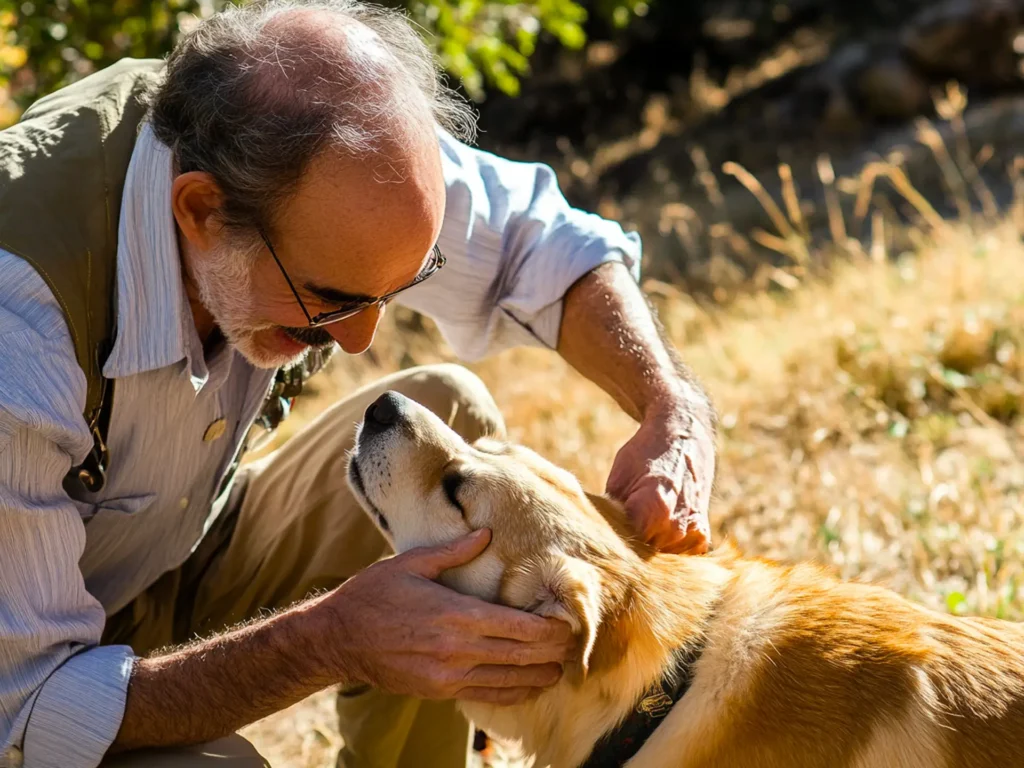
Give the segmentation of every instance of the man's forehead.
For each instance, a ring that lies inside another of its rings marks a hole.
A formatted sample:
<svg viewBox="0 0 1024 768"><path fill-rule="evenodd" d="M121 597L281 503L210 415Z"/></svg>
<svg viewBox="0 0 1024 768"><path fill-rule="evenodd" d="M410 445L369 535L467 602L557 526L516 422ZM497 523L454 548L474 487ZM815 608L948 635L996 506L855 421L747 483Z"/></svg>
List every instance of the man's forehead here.
<svg viewBox="0 0 1024 768"><path fill-rule="evenodd" d="M350 161L312 163L294 194L282 207L276 230L275 246L308 292L328 302L347 303L381 295L401 287L415 277L428 262L440 228L444 207L424 185L410 180L402 183L386 184L374 179L371 171Z"/></svg>

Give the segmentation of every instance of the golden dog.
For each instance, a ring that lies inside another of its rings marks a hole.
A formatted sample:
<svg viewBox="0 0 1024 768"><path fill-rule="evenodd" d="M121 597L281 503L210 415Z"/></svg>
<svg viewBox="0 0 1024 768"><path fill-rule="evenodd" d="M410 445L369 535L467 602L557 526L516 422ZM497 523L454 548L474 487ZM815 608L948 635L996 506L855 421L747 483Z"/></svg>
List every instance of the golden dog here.
<svg viewBox="0 0 1024 768"><path fill-rule="evenodd" d="M349 466L350 485L397 551L444 543L481 527L493 531L490 547L470 565L444 572L442 582L460 592L568 622L580 638L580 659L553 688L514 708L465 703L465 715L494 735L519 740L540 766L575 768L587 762L596 746L636 712L638 704L683 657L692 659L692 683L626 764L631 768L989 768L1024 765L1024 629L1013 623L977 618L956 618L922 608L881 587L839 581L811 563L792 566L743 557L728 546L708 556L661 555L635 539L618 504L586 494L573 476L526 449L485 438L470 446L424 407L389 392L368 409Z"/></svg>

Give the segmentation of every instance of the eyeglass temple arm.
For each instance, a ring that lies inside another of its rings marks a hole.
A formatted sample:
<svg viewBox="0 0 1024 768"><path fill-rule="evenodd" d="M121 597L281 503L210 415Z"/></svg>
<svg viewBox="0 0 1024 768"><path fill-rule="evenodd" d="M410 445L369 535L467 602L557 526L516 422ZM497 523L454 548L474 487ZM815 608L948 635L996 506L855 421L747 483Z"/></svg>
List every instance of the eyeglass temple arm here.
<svg viewBox="0 0 1024 768"><path fill-rule="evenodd" d="M313 319L306 308L298 292L285 269L277 256L273 247L265 233L261 231L260 234L279 269L289 286L308 322L312 326Z"/></svg>

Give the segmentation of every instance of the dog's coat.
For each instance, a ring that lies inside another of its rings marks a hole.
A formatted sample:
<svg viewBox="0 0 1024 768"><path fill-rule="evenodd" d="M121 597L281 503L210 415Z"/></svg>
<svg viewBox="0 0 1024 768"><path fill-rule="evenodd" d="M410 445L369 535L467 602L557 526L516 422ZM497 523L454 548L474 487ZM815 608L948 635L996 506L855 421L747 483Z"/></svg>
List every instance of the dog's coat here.
<svg viewBox="0 0 1024 768"><path fill-rule="evenodd" d="M433 414L410 400L388 393L388 424L364 422L350 466L354 490L399 551L446 542L477 528L491 528L492 544L471 564L445 573L441 580L463 593L568 621L580 638L580 661L553 687L534 700L511 708L466 703L462 709L479 726L499 736L519 740L540 766L577 768L604 734L611 731L669 666L674 653L703 642L692 686L628 764L632 768L994 768L1024 764L1024 630L1018 625L997 620L952 617L920 607L883 588L838 581L813 564L786 565L744 557L728 546L704 557L661 554L636 541L620 506L602 497L586 495L572 476L526 449L487 439L469 446Z"/></svg>

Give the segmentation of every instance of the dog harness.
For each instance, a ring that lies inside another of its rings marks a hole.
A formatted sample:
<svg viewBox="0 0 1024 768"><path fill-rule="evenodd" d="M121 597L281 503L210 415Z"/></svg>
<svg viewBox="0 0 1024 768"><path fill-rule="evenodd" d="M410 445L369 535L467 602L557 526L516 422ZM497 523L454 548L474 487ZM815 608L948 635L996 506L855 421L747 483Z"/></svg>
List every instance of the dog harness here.
<svg viewBox="0 0 1024 768"><path fill-rule="evenodd" d="M664 676L647 690L618 727L602 736L587 759L579 768L621 768L640 750L678 701L684 697L691 687L695 673L695 667L705 647L702 641L690 649L676 654L673 663Z"/></svg>

